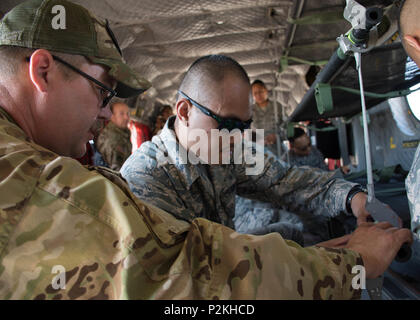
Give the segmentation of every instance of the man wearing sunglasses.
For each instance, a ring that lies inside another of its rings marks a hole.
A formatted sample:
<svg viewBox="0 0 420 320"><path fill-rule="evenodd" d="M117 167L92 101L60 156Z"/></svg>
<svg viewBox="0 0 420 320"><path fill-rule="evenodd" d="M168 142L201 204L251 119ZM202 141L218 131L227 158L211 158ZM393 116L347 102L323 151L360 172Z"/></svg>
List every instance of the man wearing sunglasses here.
<svg viewBox="0 0 420 320"><path fill-rule="evenodd" d="M200 58L194 62L187 72L180 86L175 108L176 116L169 118L161 134L146 142L124 163L121 172L134 194L181 219L191 222L194 218L202 217L221 223L233 229L235 213L235 195L271 203L284 207L293 212L305 211L332 216L338 215L342 211L355 215L359 224L365 223L369 214L365 209L366 196L359 185L335 178L334 173L326 172L317 169L290 167L269 152L265 153L263 159L264 164L260 174L254 175L247 174L248 163L230 164L215 163L203 160L202 153L211 155L206 159L212 159L212 153L222 152L222 146L211 148L216 142L211 134L211 130L234 129L243 130L249 128L252 117L252 109L250 103L250 86L249 79L244 69L234 60L225 56L213 55ZM198 142L203 148L196 148L197 142L193 133L199 129L208 134ZM202 161L197 162L190 158L192 152ZM183 158L188 151L188 159Z"/></svg>
<svg viewBox="0 0 420 320"><path fill-rule="evenodd" d="M238 164L226 164L202 161L196 163L188 159L187 163L182 163L182 150L190 151L198 143L193 132L201 130L207 133L206 139L200 139L200 150L193 153L203 161L203 154L208 155L208 159L212 159L212 153L222 152L222 144L218 150L212 147L215 142L210 131L225 129L230 130L235 129L244 130L250 127L252 119L252 109L250 103L250 88L249 79L244 69L234 60L225 56L214 55L200 58L189 68L180 87L176 107L176 115L168 120L162 133L151 141L146 143L124 163L121 172L135 194L140 198L148 201L182 219L190 221L196 217L204 217L233 228L235 213L235 195L272 203L279 206L284 206L292 212L303 209L320 214L327 211L332 217L342 211L353 213L359 219L359 223L365 222L368 214L364 208L366 197L358 185L334 178L334 174L313 169L302 169L290 168L268 151L264 155L261 173L257 175L248 175L246 169L249 164L244 161ZM159 154L168 154L169 161L161 162ZM351 199L346 201L350 193Z"/></svg>

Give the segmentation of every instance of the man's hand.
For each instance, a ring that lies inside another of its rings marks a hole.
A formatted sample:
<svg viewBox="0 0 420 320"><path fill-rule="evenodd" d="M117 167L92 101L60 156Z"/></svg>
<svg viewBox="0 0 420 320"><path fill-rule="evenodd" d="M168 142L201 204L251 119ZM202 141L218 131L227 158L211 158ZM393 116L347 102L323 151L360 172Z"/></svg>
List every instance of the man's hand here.
<svg viewBox="0 0 420 320"><path fill-rule="evenodd" d="M343 247L359 253L363 260L367 278L376 278L382 274L383 274L395 257L401 246L405 243L412 244L413 240L411 232L409 229L401 229L393 227L390 223L386 222L376 223L364 223L359 226L348 240L348 243Z"/></svg>
<svg viewBox="0 0 420 320"><path fill-rule="evenodd" d="M265 137L264 141L265 145L271 145L276 143L276 134L272 133L274 134L270 134Z"/></svg>
<svg viewBox="0 0 420 320"><path fill-rule="evenodd" d="M363 192L362 192L355 194L351 201L351 208L354 215L357 219L357 224L358 226L362 224L363 223L367 222L367 218L371 216L370 215L366 208L365 208L367 200L367 195Z"/></svg>
<svg viewBox="0 0 420 320"><path fill-rule="evenodd" d="M412 244L413 240L410 230L406 229L400 229L393 227L389 222L382 222L377 224L371 223L364 223L357 228L352 234L320 243L315 246L334 248L346 248L357 252L361 255L363 260L367 278L375 278L383 274L395 257L403 243L407 243Z"/></svg>
<svg viewBox="0 0 420 320"><path fill-rule="evenodd" d="M323 242L316 244L316 246L332 248L345 248L347 245L352 236L352 234L347 234L349 235L341 236L343 237L336 238Z"/></svg>
<svg viewBox="0 0 420 320"><path fill-rule="evenodd" d="M351 207L354 215L357 219L357 224L358 226L362 224L362 223L369 222L367 218L371 218L370 222L371 221L374 221L373 220L369 212L365 208L367 200L367 196L365 193L361 192L356 194L353 198L351 202ZM399 223L399 227L403 226L402 220L398 217Z"/></svg>

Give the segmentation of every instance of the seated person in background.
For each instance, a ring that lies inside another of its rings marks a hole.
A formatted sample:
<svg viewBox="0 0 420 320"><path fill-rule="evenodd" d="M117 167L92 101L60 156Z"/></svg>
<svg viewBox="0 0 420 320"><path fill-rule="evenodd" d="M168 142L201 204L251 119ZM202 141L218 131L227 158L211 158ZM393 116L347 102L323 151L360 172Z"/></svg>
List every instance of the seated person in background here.
<svg viewBox="0 0 420 320"><path fill-rule="evenodd" d="M294 135L288 139L290 143L290 149L287 154L282 155L282 160L286 162L288 157L290 165L298 166L308 166L321 169L326 171L329 169L325 163L325 158L321 152L314 146L312 146L311 141L309 137L303 129L299 127L294 127ZM343 174L349 173L349 169L346 165L340 168Z"/></svg>
<svg viewBox="0 0 420 320"><path fill-rule="evenodd" d="M111 120L98 136L97 143L97 149L109 167L113 170L119 171L126 159L131 155L132 147L130 139L131 133L128 127L130 116L129 107L123 103L117 102L112 105L111 108L112 113Z"/></svg>
<svg viewBox="0 0 420 320"><path fill-rule="evenodd" d="M249 100L250 86L248 77L244 69L234 60L225 56L214 55L199 58L188 70L181 84L176 105L176 115L169 119L160 135L153 137L152 141L144 143L123 165L121 172L135 195L181 219L188 221L198 217L203 217L234 228L233 219L235 215L235 195L261 201L270 202L296 212L306 210L316 214L327 214L333 217L342 211L355 215L361 224L369 214L365 209L366 197L359 185L334 178L335 174L317 169L290 167L268 151L264 153L261 174L247 175L247 163L223 165L219 164L207 164L203 162L182 161L182 150L188 151L197 142L188 135L191 130L202 129L208 133L205 143L212 147L211 130L219 130L232 123L231 119L238 119L233 122L237 128L246 128L251 118L252 110ZM219 150L209 150L209 153L216 152L221 153L221 144Z"/></svg>

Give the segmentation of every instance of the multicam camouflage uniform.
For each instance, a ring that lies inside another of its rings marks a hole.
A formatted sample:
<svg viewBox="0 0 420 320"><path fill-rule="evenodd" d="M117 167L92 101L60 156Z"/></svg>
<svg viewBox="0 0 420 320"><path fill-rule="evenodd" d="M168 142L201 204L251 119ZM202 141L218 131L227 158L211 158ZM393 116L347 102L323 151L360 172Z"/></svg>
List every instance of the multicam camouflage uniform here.
<svg viewBox="0 0 420 320"><path fill-rule="evenodd" d="M4 110L0 108L0 299L341 299L360 298L360 291L352 289L352 266L364 264L359 254L348 249L302 248L293 242L283 240L277 233L263 236L241 235L228 228L201 218L186 222L135 198L121 178L115 172L95 167L85 168L75 160L60 156L34 143ZM55 265L65 268L65 289L62 282L54 282L57 274L52 272ZM309 172L291 172L297 174L311 176Z"/></svg>
<svg viewBox="0 0 420 320"><path fill-rule="evenodd" d="M264 167L261 175L246 175L247 164L225 165L184 164L179 160L180 154L178 148L182 148L177 141L173 127L175 117L170 117L160 135L156 136L150 141L143 144L125 163L121 169L121 173L128 183L134 194L181 219L191 221L197 217L203 217L230 227L234 226L233 220L235 213L235 195L257 200L274 203L278 206L283 206L292 212L309 211L315 214L322 214L327 210L330 216L338 215L341 211L345 211L346 198L351 188L356 185L340 179L333 179L334 173L325 172L314 168L299 168L289 166L268 152L264 154ZM158 155L165 154L167 162L162 162Z"/></svg>
<svg viewBox="0 0 420 320"><path fill-rule="evenodd" d="M406 185L407 195L409 203L411 216L411 227L412 231L420 235L420 144L416 152L414 157L412 166L408 175L406 179Z"/></svg>
<svg viewBox="0 0 420 320"><path fill-rule="evenodd" d="M128 128L119 128L111 120L101 133L98 138L97 143L97 148L100 153L105 161L111 169L119 171L126 159L131 155L132 149L132 145L130 140L130 136L131 132Z"/></svg>

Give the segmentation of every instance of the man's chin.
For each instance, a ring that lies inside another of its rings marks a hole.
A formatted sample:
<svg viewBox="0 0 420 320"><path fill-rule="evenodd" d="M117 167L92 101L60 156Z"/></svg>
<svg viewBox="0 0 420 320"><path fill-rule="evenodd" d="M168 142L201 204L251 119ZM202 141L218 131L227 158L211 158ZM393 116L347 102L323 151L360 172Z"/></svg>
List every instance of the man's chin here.
<svg viewBox="0 0 420 320"><path fill-rule="evenodd" d="M72 158L77 158L75 159L81 158L85 155L87 150L86 149L86 145L84 145L83 148L79 148L77 151L73 152L72 153Z"/></svg>
<svg viewBox="0 0 420 320"><path fill-rule="evenodd" d="M70 150L70 157L77 159L81 158L82 157L86 154L87 150L87 148L86 146L88 142L88 139L85 140L80 142L76 145Z"/></svg>

